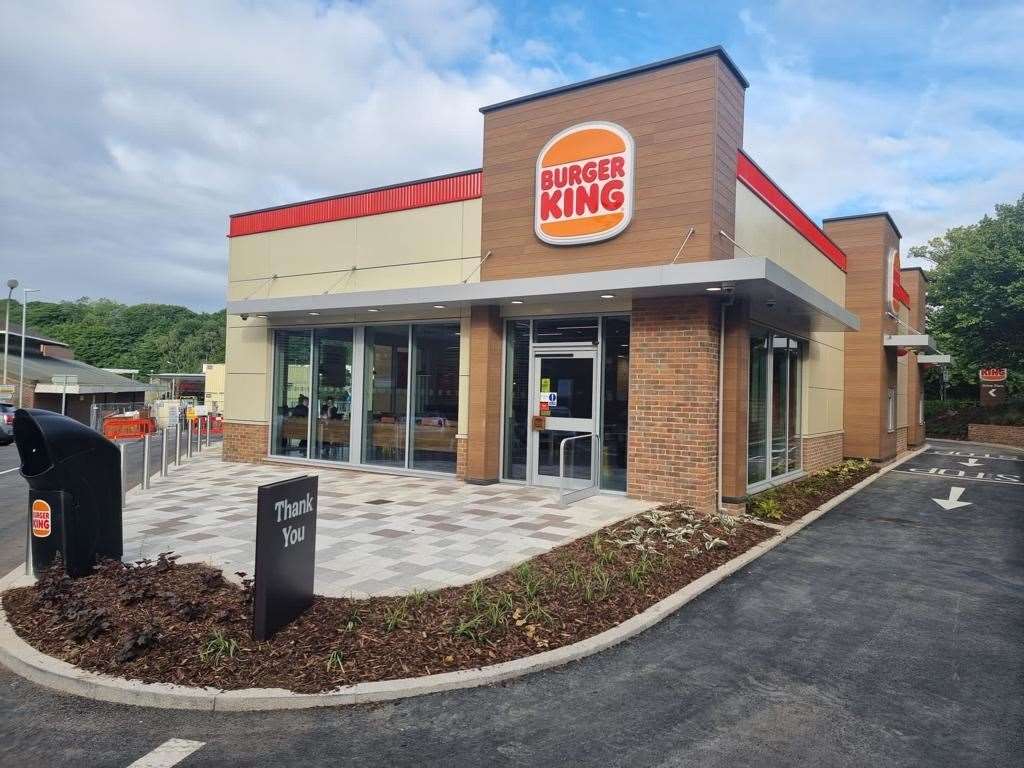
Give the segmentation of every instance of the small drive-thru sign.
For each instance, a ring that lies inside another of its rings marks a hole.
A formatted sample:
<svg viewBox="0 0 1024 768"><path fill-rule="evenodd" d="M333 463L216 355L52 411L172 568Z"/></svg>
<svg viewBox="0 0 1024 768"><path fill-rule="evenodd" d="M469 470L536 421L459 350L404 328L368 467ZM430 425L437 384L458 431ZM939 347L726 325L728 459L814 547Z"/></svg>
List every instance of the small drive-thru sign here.
<svg viewBox="0 0 1024 768"><path fill-rule="evenodd" d="M261 486L258 491L253 617L253 637L257 640L266 640L305 611L313 603L318 483L318 476L301 476L292 479Z"/></svg>
<svg viewBox="0 0 1024 768"><path fill-rule="evenodd" d="M1008 368L981 368L979 372L980 388L979 395L982 406L993 407L1005 403L1007 399L1006 381L1008 377Z"/></svg>

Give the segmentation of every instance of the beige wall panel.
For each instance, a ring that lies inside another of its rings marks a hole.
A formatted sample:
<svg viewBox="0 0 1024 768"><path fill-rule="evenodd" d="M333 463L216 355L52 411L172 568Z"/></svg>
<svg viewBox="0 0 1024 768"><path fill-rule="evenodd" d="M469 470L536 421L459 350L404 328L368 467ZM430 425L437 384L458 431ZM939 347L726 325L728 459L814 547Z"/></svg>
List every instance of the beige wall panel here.
<svg viewBox="0 0 1024 768"><path fill-rule="evenodd" d="M229 238L228 243L229 254L228 275L229 282L244 280L251 278L261 279L270 274L270 243L269 232L252 236ZM256 287L259 283L253 281L252 288Z"/></svg>
<svg viewBox="0 0 1024 768"><path fill-rule="evenodd" d="M265 325L253 323L250 327L243 326L239 327L229 325L226 331L226 370L227 374L236 373L256 373L265 374L268 370L270 335Z"/></svg>
<svg viewBox="0 0 1024 768"><path fill-rule="evenodd" d="M803 385L802 432L806 437L842 431L843 373L843 350L813 339L808 345L803 365ZM841 342L842 333L818 334L818 336L839 337Z"/></svg>
<svg viewBox="0 0 1024 768"><path fill-rule="evenodd" d="M270 400L270 394L268 388L268 375L264 373L235 373L229 372L226 377L225 386L225 420L232 422L267 423L267 411Z"/></svg>
<svg viewBox="0 0 1024 768"><path fill-rule="evenodd" d="M469 276L471 281L479 280L479 274L472 272L479 262L481 201L477 199L353 219L230 238L228 300L320 294L328 290L335 293L457 283ZM413 265L404 262L433 261L437 263ZM360 268L350 274L353 265Z"/></svg>
<svg viewBox="0 0 1024 768"><path fill-rule="evenodd" d="M753 255L769 258L841 306L845 304L845 273L780 217L742 183L736 183L736 231L735 240ZM735 254L738 259L747 255L737 248Z"/></svg>

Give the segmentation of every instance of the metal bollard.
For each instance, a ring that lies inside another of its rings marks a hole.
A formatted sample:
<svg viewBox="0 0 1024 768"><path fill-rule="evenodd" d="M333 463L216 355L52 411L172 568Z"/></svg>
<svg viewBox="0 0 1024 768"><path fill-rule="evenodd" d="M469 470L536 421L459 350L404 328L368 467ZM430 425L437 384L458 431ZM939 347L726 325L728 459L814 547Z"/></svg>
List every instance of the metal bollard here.
<svg viewBox="0 0 1024 768"><path fill-rule="evenodd" d="M126 444L122 442L118 444L120 455L121 489L122 508L124 506L127 488L127 477Z"/></svg>
<svg viewBox="0 0 1024 768"><path fill-rule="evenodd" d="M167 466L168 450L167 429L165 428L161 430L162 440L161 465L161 476L165 477L168 475Z"/></svg>
<svg viewBox="0 0 1024 768"><path fill-rule="evenodd" d="M196 453L201 453L202 449L202 422L199 418L196 421L196 433L197 437L196 444Z"/></svg>
<svg viewBox="0 0 1024 768"><path fill-rule="evenodd" d="M143 479L142 488L147 491L150 487L150 480L149 476L150 466L150 445L149 434L143 436L144 443L143 448Z"/></svg>
<svg viewBox="0 0 1024 768"><path fill-rule="evenodd" d="M175 425L175 446L174 461L176 468L180 465L180 423Z"/></svg>
<svg viewBox="0 0 1024 768"><path fill-rule="evenodd" d="M207 415L206 436L206 445L208 449L211 445L211 418Z"/></svg>
<svg viewBox="0 0 1024 768"><path fill-rule="evenodd" d="M186 458L191 458L192 454L192 425L191 421L187 421L186 424L187 429L186 452Z"/></svg>

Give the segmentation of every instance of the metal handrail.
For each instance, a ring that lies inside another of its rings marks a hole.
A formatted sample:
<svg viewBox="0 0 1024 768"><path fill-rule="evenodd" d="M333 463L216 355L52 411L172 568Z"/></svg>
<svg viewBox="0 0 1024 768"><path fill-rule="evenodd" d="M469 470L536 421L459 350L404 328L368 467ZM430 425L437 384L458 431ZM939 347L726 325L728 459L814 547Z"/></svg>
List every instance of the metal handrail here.
<svg viewBox="0 0 1024 768"><path fill-rule="evenodd" d="M590 432L561 439L559 445L559 490L560 502L564 504L564 499L566 495L565 484L565 454L566 444L573 441L589 437L593 441L598 437L598 433L594 432ZM594 481L593 460L594 453L592 442L591 465L591 480Z"/></svg>

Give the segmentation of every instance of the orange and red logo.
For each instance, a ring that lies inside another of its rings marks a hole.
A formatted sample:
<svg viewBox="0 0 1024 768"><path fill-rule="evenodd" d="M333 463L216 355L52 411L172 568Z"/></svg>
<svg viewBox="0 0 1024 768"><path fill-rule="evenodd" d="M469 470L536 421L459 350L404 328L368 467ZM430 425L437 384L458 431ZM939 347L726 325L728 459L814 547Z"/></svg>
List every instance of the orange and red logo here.
<svg viewBox="0 0 1024 768"><path fill-rule="evenodd" d="M35 537L44 538L49 536L52 528L51 509L50 505L44 500L38 499L31 504L32 528L32 532Z"/></svg>
<svg viewBox="0 0 1024 768"><path fill-rule="evenodd" d="M983 368L979 370L979 377L982 382L993 383L1005 381L1008 376L1008 370L1005 368Z"/></svg>
<svg viewBox="0 0 1024 768"><path fill-rule="evenodd" d="M548 141L539 154L536 169L535 232L542 241L555 245L573 245L596 242L614 237L629 225L633 211L635 148L631 135L620 126L609 122L595 121L575 125L558 133Z"/></svg>

